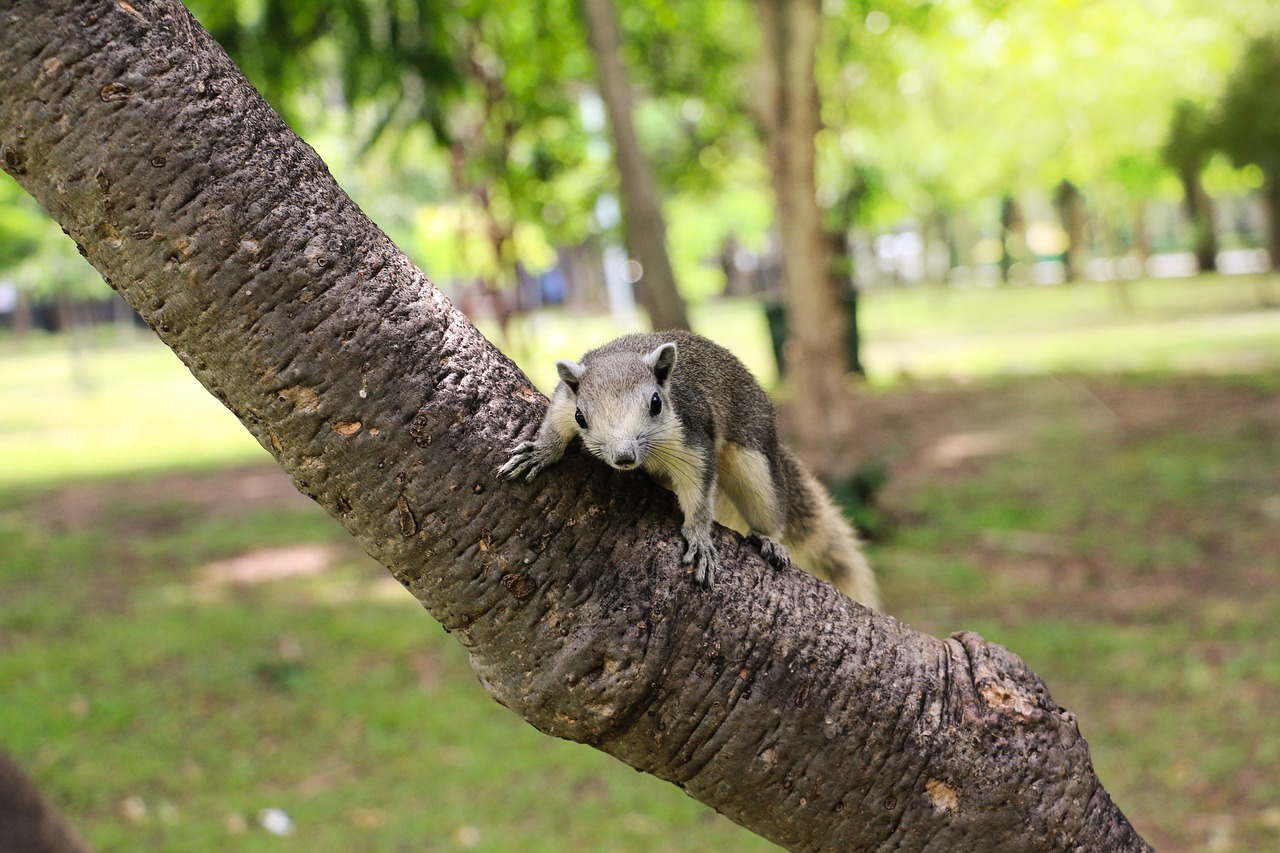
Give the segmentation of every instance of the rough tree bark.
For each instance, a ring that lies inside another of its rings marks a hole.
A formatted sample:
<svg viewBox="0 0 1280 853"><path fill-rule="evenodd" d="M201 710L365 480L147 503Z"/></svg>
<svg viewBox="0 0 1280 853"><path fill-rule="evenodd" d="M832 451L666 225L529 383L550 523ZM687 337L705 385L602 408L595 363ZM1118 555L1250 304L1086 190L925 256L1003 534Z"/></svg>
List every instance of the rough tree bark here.
<svg viewBox="0 0 1280 853"><path fill-rule="evenodd" d="M834 253L824 229L816 194L816 137L822 126L815 72L816 52L822 25L821 0L757 0L762 39L753 106L765 138L776 205L776 220L781 240L783 295L789 325L786 352L789 401L795 412L797 449L817 472L824 475L834 472L835 448L846 445L852 433L845 397L844 378L848 362L844 341L844 319Z"/></svg>
<svg viewBox="0 0 1280 853"><path fill-rule="evenodd" d="M730 532L716 534L726 567L713 591L699 590L682 567L678 512L670 495L641 477L612 472L580 456L530 485L508 485L493 474L509 446L535 429L546 403L510 361L490 346L338 188L315 153L290 132L176 0L10 0L0 10L0 164L33 194L209 390L233 410L304 491L331 513L467 648L474 671L493 697L548 734L591 744L640 769L655 774L763 836L795 850L1147 850L1098 782L1076 723L1016 656L969 633L939 641L859 606L802 571L775 572Z"/></svg>
<svg viewBox="0 0 1280 853"><path fill-rule="evenodd" d="M685 303L679 293L666 245L666 227L652 166L640 145L633 121L633 106L628 77L620 50L620 36L612 0L582 0L582 7L613 144L615 164L619 174L624 239L629 255L640 263L642 271L637 294L648 313L653 329L690 329Z"/></svg>

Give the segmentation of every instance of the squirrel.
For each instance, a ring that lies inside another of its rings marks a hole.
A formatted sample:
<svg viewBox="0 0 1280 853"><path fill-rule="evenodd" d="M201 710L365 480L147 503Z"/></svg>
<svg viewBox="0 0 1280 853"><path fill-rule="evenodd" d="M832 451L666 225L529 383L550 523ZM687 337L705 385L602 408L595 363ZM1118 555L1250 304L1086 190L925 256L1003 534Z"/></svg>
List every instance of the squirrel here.
<svg viewBox="0 0 1280 853"><path fill-rule="evenodd" d="M687 545L682 563L693 565L695 581L709 589L720 561L711 536L713 518L743 532L770 565L785 569L795 550L797 564L864 604L878 608L877 584L862 552L856 534L819 481L777 437L776 415L770 398L739 359L719 344L688 331L629 334L585 353L580 362L557 361L558 384L534 440L517 444L497 473L507 478L531 480L560 459L573 439L580 436L586 451L617 470L643 469L675 495L684 517L681 531Z"/></svg>

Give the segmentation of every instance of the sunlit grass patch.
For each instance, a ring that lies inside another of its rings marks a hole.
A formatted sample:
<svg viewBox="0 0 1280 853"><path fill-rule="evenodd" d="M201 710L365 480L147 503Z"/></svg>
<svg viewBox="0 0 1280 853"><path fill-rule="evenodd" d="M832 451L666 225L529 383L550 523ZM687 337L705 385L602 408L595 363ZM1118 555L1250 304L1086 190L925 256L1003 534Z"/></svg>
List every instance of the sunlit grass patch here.
<svg viewBox="0 0 1280 853"><path fill-rule="evenodd" d="M266 453L227 410L205 391L168 349L148 337L128 347L104 347L86 352L83 366L76 368L71 352L61 347L37 347L0 353L0 485L59 480L74 477L109 475L141 469L206 466L266 458Z"/></svg>

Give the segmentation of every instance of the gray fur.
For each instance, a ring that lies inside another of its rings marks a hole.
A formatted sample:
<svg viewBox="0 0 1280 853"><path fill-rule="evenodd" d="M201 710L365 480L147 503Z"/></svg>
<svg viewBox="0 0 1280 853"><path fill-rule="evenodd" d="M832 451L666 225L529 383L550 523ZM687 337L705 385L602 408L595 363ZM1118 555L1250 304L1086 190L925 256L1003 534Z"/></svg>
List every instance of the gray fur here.
<svg viewBox="0 0 1280 853"><path fill-rule="evenodd" d="M750 540L770 563L780 568L790 563L789 551L778 539L807 556L802 566L836 585L848 595L871 606L877 606L875 583L853 532L822 486L777 439L776 415L771 400L740 361L726 349L708 339L683 331L627 335L586 353L580 362L556 362L560 380L535 439L515 446L499 474L529 480L561 458L569 443L579 436L587 450L607 464L624 470L642 467L676 495L685 519L681 530L687 545L684 562L693 565L697 583L710 587L719 561L710 532L718 501L725 517L740 517ZM658 414L651 414L655 394L661 405ZM588 426L582 428L575 418L579 411Z"/></svg>

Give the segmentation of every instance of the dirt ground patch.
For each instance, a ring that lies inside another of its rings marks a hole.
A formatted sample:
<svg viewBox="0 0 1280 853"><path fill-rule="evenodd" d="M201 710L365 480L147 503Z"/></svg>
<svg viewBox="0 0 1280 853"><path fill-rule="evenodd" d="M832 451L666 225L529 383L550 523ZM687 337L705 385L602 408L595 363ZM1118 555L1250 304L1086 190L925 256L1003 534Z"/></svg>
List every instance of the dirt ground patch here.
<svg viewBox="0 0 1280 853"><path fill-rule="evenodd" d="M1009 380L993 385L928 385L910 389L858 395L853 402L850 416L857 425L858 447L846 457L850 467L868 459L881 459L890 467L890 495L911 490L923 480L951 473L962 475L971 465L1027 445L1036 434L1057 424L1070 423L1095 432L1113 442L1128 443L1173 430L1201 430L1254 424L1280 438L1280 394L1244 383L1189 377L1145 381L1106 377L1059 376Z"/></svg>
<svg viewBox="0 0 1280 853"><path fill-rule="evenodd" d="M161 532L169 526L180 523L178 516L190 517L221 518L250 515L266 509L285 509L311 506L312 502L296 490L286 474L274 464L264 463L209 471L193 471L75 484L43 493L33 503L31 511L54 531L80 529L114 518L117 507L130 507L126 532Z"/></svg>

